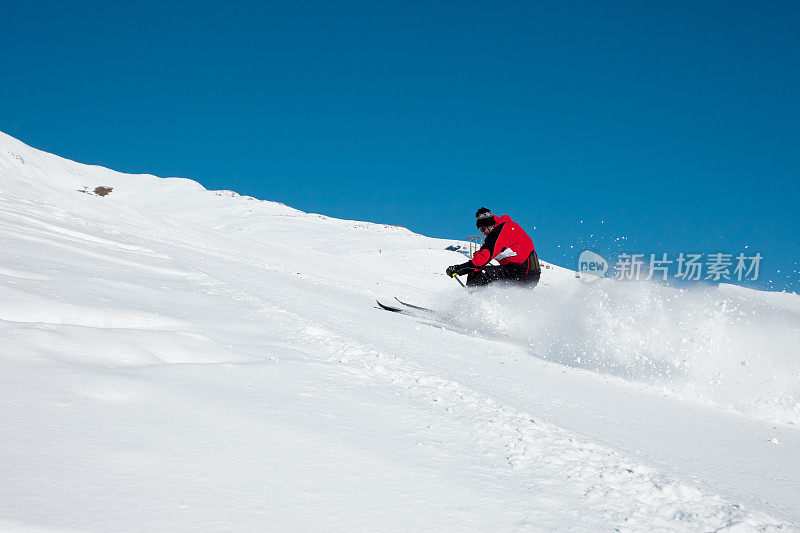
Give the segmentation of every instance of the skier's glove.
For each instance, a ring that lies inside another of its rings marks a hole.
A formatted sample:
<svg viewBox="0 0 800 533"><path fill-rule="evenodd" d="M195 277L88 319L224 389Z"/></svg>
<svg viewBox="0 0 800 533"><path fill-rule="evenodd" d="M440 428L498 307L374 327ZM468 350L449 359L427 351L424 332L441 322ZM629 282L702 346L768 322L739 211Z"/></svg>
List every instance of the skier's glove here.
<svg viewBox="0 0 800 533"><path fill-rule="evenodd" d="M465 263L451 266L447 268L446 272L448 276L452 277L469 274L475 271L476 267L470 261Z"/></svg>

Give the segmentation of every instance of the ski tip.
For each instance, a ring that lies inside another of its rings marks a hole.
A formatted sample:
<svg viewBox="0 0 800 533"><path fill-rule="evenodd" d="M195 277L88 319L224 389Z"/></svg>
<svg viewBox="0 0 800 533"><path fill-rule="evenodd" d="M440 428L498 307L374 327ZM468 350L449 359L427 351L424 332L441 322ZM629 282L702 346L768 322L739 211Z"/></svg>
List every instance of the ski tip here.
<svg viewBox="0 0 800 533"><path fill-rule="evenodd" d="M402 305L410 308L430 313L436 312L432 309L425 307L415 305L405 302L401 300L395 296L394 299Z"/></svg>
<svg viewBox="0 0 800 533"><path fill-rule="evenodd" d="M389 306L386 305L377 300L376 301L377 305L382 309L389 311L399 313L403 313L402 309L397 308Z"/></svg>

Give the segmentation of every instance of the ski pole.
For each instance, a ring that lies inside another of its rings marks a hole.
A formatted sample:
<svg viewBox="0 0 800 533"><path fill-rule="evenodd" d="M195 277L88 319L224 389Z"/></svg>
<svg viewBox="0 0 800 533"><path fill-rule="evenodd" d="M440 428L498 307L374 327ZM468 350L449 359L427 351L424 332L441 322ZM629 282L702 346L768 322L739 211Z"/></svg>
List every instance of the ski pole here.
<svg viewBox="0 0 800 533"><path fill-rule="evenodd" d="M457 280L462 287L466 289L466 285L456 276L458 275L453 275L452 277Z"/></svg>

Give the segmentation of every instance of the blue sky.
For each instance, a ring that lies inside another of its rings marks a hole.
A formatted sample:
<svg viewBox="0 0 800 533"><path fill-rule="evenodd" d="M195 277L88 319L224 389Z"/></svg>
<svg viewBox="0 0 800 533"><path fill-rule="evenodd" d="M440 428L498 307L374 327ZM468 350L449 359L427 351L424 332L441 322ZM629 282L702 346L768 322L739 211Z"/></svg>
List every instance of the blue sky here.
<svg viewBox="0 0 800 533"><path fill-rule="evenodd" d="M474 211L482 205L510 215L531 232L541 257L574 269L578 253L587 246L611 258L618 253L761 253L764 257L759 288L800 291L800 210L796 205L800 188L800 3L794 2L232 2L75 2L4 3L0 20L1 70L0 129L38 148L76 160L126 171L193 178L212 189L227 189L331 216L403 225L425 235L460 238L474 233Z"/></svg>

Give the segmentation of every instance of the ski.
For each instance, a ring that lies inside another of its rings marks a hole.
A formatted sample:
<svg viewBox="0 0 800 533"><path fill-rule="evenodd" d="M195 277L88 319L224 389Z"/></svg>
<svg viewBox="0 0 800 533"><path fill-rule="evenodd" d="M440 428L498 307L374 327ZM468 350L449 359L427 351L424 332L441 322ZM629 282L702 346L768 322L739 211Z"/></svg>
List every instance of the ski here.
<svg viewBox="0 0 800 533"><path fill-rule="evenodd" d="M428 325L441 328L449 328L458 331L457 326L453 326L450 322L447 317L442 315L431 309L406 303L396 298L395 299L405 307L397 307L392 305L388 305L376 300L378 308L390 312L415 318Z"/></svg>
<svg viewBox="0 0 800 533"><path fill-rule="evenodd" d="M392 312L404 314L411 314L404 310L404 309L386 305L377 300L376 301L376 302L381 309Z"/></svg>
<svg viewBox="0 0 800 533"><path fill-rule="evenodd" d="M396 296L395 299L396 300L401 304L407 307L422 311L428 312L431 313L435 313L436 311L432 309L415 305L408 303L404 302L398 298Z"/></svg>
<svg viewBox="0 0 800 533"><path fill-rule="evenodd" d="M395 298L398 302L405 307L397 307L393 305L388 305L376 300L376 302L381 309L392 312L420 318L432 319L433 318L439 319L440 318L434 310L407 303Z"/></svg>

